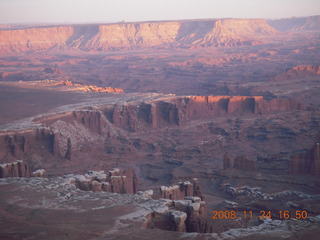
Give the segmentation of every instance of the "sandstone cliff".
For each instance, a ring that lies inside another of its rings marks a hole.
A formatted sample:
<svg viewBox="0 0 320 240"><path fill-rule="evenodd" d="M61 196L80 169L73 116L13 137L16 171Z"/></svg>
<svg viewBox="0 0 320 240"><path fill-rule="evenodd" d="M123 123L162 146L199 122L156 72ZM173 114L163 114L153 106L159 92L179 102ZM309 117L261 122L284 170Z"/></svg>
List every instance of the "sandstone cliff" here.
<svg viewBox="0 0 320 240"><path fill-rule="evenodd" d="M137 131L145 129L147 127L159 128L165 126L175 126L182 125L189 121L199 119L209 119L215 117L231 115L236 115L257 114L257 115L301 109L301 104L291 99L278 99L266 100L259 96L252 97L236 96L232 97L228 96L189 96L187 97L179 97L173 98L168 101L157 101L150 103L141 103L138 105L117 105L104 109L104 114L110 122L116 126L129 131Z"/></svg>
<svg viewBox="0 0 320 240"><path fill-rule="evenodd" d="M239 46L261 44L261 37L268 35L277 33L277 31L267 24L265 20L259 19L220 19L216 20L200 20L178 21L156 22L124 23L100 25L82 25L60 26L43 26L19 28L8 28L0 30L0 52L23 52L28 51L56 49L54 50L68 49L88 51L103 51L119 49L145 48L148 47L182 47L186 48L195 47L200 47Z"/></svg>

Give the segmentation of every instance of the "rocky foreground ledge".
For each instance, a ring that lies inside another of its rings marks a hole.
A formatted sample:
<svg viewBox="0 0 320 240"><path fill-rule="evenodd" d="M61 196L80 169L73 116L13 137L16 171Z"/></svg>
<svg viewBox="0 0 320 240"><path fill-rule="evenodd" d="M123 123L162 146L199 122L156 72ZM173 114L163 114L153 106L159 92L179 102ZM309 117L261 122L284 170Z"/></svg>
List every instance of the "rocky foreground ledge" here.
<svg viewBox="0 0 320 240"><path fill-rule="evenodd" d="M249 228L232 229L221 233L208 233L184 232L183 222L190 212L183 212L184 206L188 206L200 210L203 203L196 196L183 200L166 200L162 199L156 200L152 199L149 191L136 194L123 194L104 192L83 191L70 182L70 178L58 177L54 178L4 178L0 180L1 226L0 239L18 239L24 237L31 239L127 239L133 237L137 239L147 238L158 239L259 239L301 239L301 235L306 239L316 239L320 232L320 216L310 217L305 220L273 220L269 219L262 221L260 225ZM159 230L156 225L166 224L171 221L174 225L171 231ZM173 210L172 205L181 207Z"/></svg>

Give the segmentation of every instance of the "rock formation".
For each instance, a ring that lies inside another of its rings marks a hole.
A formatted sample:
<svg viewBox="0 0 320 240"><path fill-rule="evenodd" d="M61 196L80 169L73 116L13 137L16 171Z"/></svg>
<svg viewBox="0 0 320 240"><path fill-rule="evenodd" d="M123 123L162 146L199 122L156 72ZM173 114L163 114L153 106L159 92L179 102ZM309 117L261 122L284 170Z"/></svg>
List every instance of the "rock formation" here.
<svg viewBox="0 0 320 240"><path fill-rule="evenodd" d="M187 181L185 182L179 182L178 185L168 186L170 187L162 186L160 188L161 198L169 199L173 200L184 199L184 197L189 196L193 196L193 184L190 183L192 182Z"/></svg>
<svg viewBox="0 0 320 240"><path fill-rule="evenodd" d="M278 81L286 80L303 79L317 77L319 78L320 76L320 65L300 65L289 69L284 73L280 74L273 78L273 80Z"/></svg>
<svg viewBox="0 0 320 240"><path fill-rule="evenodd" d="M206 218L206 205L203 200L203 196L200 190L198 179L194 178L192 182L188 181L180 182L176 185L170 186L160 186L160 196L155 196L153 192L148 191L142 194L150 197L159 199L162 202L169 208L163 211L163 209L154 211L148 217L148 221L145 227L152 228L158 228L171 231L184 232L210 232L208 226L208 222Z"/></svg>
<svg viewBox="0 0 320 240"><path fill-rule="evenodd" d="M180 21L153 22L131 23L124 23L101 25L49 26L44 26L17 28L14 27L0 30L0 50L2 53L7 52L25 52L29 51L54 49L58 50L63 49L68 49L86 51L108 51L116 49L124 49L154 47L168 48L177 47L185 47L183 48L197 47L240 46L261 44L260 36L263 36L277 33L277 31L267 24L265 20L261 19L220 19L216 20L202 20Z"/></svg>
<svg viewBox="0 0 320 240"><path fill-rule="evenodd" d="M128 131L139 131L149 127L158 128L166 126L176 126L181 125L191 120L202 119L209 119L213 117L225 116L229 114L235 115L256 114L266 114L301 109L301 104L291 99L279 99L265 100L262 96L251 97L237 96L233 97L227 96L189 96L187 97L174 97L167 101L157 101L150 103L142 103L138 105L117 105L105 108L104 113L109 121L116 126L124 129Z"/></svg>
<svg viewBox="0 0 320 240"><path fill-rule="evenodd" d="M6 163L0 164L0 178L17 177L30 177L31 175L31 173L29 165L20 160L18 160L11 163Z"/></svg>
<svg viewBox="0 0 320 240"><path fill-rule="evenodd" d="M54 151L54 138L52 133L48 129L42 128L37 129L16 131L10 132L5 132L0 134L0 156L1 162L11 162L17 159L21 159L23 160L28 159L26 155L31 154L32 155L35 151L40 150L37 148L45 149L46 154L52 154Z"/></svg>
<svg viewBox="0 0 320 240"><path fill-rule="evenodd" d="M126 193L130 193L132 194L137 193L137 179L132 169L128 169L123 171L121 171L117 168L111 170L106 173L103 171L89 171L84 175L77 175L71 174L65 176L66 181L76 185L80 189L86 191L100 192L103 191L108 192L125 194Z"/></svg>
<svg viewBox="0 0 320 240"><path fill-rule="evenodd" d="M294 32L315 31L319 30L320 16L311 16L309 17L296 17L283 19L269 20L268 19L268 24L269 24L276 29L281 31Z"/></svg>
<svg viewBox="0 0 320 240"><path fill-rule="evenodd" d="M158 228L166 230L182 232L210 232L210 228L208 228L209 220L208 222L206 218L205 207L205 202L198 197L186 197L182 200L175 200L161 199L169 209L169 210L162 211L164 210L156 211L149 215L148 220L146 227L151 228Z"/></svg>
<svg viewBox="0 0 320 240"><path fill-rule="evenodd" d="M46 171L43 169L39 169L37 170L32 172L32 177L44 177L46 175Z"/></svg>
<svg viewBox="0 0 320 240"><path fill-rule="evenodd" d="M190 180L192 181L181 181L176 184L177 185L167 186L162 186L159 188L160 192L159 191L158 198L160 198L174 200L182 200L188 197L199 197L203 200L204 198L200 190L199 184L199 180L196 178L194 178Z"/></svg>
<svg viewBox="0 0 320 240"><path fill-rule="evenodd" d="M266 100L261 97L199 96L173 96L150 101L105 105L97 107L86 108L54 114L45 115L34 120L33 123L38 124L36 129L0 133L0 161L4 163L20 159L35 162L32 156L36 157L40 155L45 156L51 161L64 160L77 161L77 156L87 144L96 142L100 145L105 145L105 152L125 154L124 149L111 149L114 144L124 141L128 144L126 150L129 153L139 148L138 143L125 140L127 133L143 133L150 130L159 131L164 128L183 128L193 121L205 121L209 122L218 117L223 117L231 118L243 116L250 117L258 117L270 114L276 114L303 110L307 107L292 99L278 98ZM268 168L264 157L258 159L258 163L251 157L249 161L244 154L242 160L240 158L226 163L225 168L233 164L233 167L244 170L252 170L263 171ZM299 159L309 159L302 164L307 164L306 168L296 168L299 164L294 157L291 161L291 169L300 169L303 173L318 172L319 167L313 157L299 157ZM257 126L248 128L245 139L257 139L261 136L261 142L266 141L266 129ZM208 131L213 136L226 139L231 135L223 128L212 128L213 123L208 125ZM281 127L274 137L280 138L294 136L295 133ZM145 142L146 152L155 151L155 145ZM231 131L240 131L240 123L235 120L234 125L237 128ZM124 178L113 178L113 182L127 182ZM228 120L229 128L233 125L232 121ZM283 171L295 172L295 170L287 170ZM233 160L238 156L232 155ZM285 132L282 134L281 128ZM42 166L48 170L46 166Z"/></svg>

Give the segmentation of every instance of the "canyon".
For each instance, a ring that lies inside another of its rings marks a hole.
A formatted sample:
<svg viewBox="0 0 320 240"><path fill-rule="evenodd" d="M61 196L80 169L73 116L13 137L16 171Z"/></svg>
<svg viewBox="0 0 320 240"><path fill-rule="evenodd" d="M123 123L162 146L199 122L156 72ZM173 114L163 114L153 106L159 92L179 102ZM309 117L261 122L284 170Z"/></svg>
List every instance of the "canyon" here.
<svg viewBox="0 0 320 240"><path fill-rule="evenodd" d="M137 238L172 239L282 239L283 235L290 239L316 239L319 233L320 195L320 80L319 55L320 47L318 22L319 16L275 20L253 19L215 19L103 24L63 25L16 25L0 27L0 194L2 222L8 230L0 230L0 238L15 239L27 236L33 239L53 238L80 239L128 239L129 235ZM239 218L213 217L213 211L236 214ZM306 212L308 216L303 219L294 218L296 213ZM290 212L290 219L279 215L282 211ZM262 211L271 213L269 217L261 218Z"/></svg>

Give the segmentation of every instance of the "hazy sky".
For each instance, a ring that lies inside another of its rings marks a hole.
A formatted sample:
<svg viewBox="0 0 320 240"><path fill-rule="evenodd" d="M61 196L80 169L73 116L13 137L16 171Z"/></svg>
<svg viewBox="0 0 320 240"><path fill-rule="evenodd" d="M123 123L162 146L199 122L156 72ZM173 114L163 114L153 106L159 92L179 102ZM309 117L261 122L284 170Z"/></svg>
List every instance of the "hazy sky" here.
<svg viewBox="0 0 320 240"><path fill-rule="evenodd" d="M316 15L320 15L320 0L0 0L0 24L9 23L22 23L29 22L54 23L73 22L77 23L92 22L104 22L133 21L184 19L215 18L224 18L228 17L237 18L280 18Z"/></svg>

